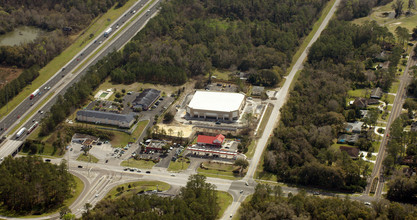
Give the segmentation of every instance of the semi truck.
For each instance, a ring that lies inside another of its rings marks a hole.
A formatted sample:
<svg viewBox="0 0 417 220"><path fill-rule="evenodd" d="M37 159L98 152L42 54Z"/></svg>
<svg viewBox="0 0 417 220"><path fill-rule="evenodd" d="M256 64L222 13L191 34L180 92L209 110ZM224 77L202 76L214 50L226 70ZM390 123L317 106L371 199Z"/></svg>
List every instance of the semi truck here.
<svg viewBox="0 0 417 220"><path fill-rule="evenodd" d="M112 28L111 27L107 29L104 33L104 37L108 37L112 31Z"/></svg>
<svg viewBox="0 0 417 220"><path fill-rule="evenodd" d="M16 138L17 140L20 136L21 138L22 133L23 135L27 129L24 127L23 128L19 130L16 134Z"/></svg>
<svg viewBox="0 0 417 220"><path fill-rule="evenodd" d="M39 94L40 90L41 89L36 89L32 94L31 92L30 99L31 100L36 96Z"/></svg>
<svg viewBox="0 0 417 220"><path fill-rule="evenodd" d="M28 130L28 134L29 134L37 127L39 123L36 121L35 122L32 126L31 124L31 126Z"/></svg>

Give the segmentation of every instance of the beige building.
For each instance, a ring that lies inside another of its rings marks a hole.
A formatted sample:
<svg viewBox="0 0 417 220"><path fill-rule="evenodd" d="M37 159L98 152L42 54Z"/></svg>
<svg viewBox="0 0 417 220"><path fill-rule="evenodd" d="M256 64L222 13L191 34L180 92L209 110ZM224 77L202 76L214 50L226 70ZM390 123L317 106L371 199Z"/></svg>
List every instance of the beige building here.
<svg viewBox="0 0 417 220"><path fill-rule="evenodd" d="M245 95L240 93L221 92L203 91L196 91L186 109L189 116L195 118L211 119L222 120L228 120L230 121L237 120L245 105Z"/></svg>

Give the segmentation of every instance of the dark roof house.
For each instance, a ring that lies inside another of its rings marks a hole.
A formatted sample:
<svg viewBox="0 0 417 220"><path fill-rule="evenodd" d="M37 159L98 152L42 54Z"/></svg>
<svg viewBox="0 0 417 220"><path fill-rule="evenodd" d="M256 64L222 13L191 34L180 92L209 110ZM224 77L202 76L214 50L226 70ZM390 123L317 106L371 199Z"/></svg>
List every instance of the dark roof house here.
<svg viewBox="0 0 417 220"><path fill-rule="evenodd" d="M356 159L357 157L358 159L359 153L359 149L355 147L343 146L341 146L339 147L340 151L345 152L352 158Z"/></svg>
<svg viewBox="0 0 417 220"><path fill-rule="evenodd" d="M381 99L382 97L383 92L381 88L380 87L376 87L378 88L373 89L371 93L371 96L370 97L374 99Z"/></svg>
<svg viewBox="0 0 417 220"><path fill-rule="evenodd" d="M265 88L261 86L254 86L253 85L251 94L254 96L261 96L263 91L264 91Z"/></svg>
<svg viewBox="0 0 417 220"><path fill-rule="evenodd" d="M151 105L160 97L160 91L153 89L145 89L143 92L138 95L132 103L132 107L133 109L137 109L148 110Z"/></svg>
<svg viewBox="0 0 417 220"><path fill-rule="evenodd" d="M356 98L353 103L353 107L354 106L358 108L366 108L368 103L367 104L367 99L365 98Z"/></svg>
<svg viewBox="0 0 417 220"><path fill-rule="evenodd" d="M413 122L411 125L411 131L413 132L417 132L417 122Z"/></svg>
<svg viewBox="0 0 417 220"><path fill-rule="evenodd" d="M90 110L81 110L76 113L76 117L78 121L82 121L94 123L99 124L104 124L117 126L123 128L128 128L135 122L135 118L133 114L121 114L106 112Z"/></svg>
<svg viewBox="0 0 417 220"><path fill-rule="evenodd" d="M354 145L359 139L359 134L347 135L348 134L344 134L340 135L337 141L338 144L347 144Z"/></svg>

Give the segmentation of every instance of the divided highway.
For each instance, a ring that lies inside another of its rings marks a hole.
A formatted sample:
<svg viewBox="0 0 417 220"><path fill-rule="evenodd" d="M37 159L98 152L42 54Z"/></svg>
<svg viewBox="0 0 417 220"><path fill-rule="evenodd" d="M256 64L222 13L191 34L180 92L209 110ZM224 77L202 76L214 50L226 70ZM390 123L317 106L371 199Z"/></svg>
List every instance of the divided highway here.
<svg viewBox="0 0 417 220"><path fill-rule="evenodd" d="M77 73L73 73L74 68L75 69L101 46L100 41L104 43L106 39L103 33L99 36L69 62L65 66L62 70L58 72L40 88L40 94L36 95L33 99L27 98L0 122L0 128L7 128L6 133L19 123L24 116L32 111L40 104L42 99L47 97L53 91L53 97L40 107L39 111L32 116L22 127L28 128L32 126L35 121L40 121L44 115L56 101L59 95L64 95L67 89L77 82L87 72L88 68L94 64L112 51L121 49L130 39L134 37L137 33L157 11L159 7L160 0L158 0L149 5L149 8L140 15L123 30L110 42L106 45ZM123 15L116 20L111 26L113 30L109 38L119 29L121 29L123 24L133 17L140 9L150 4L149 0L141 0L133 6ZM15 133L8 135L8 140L4 143L0 149L0 158L10 155L10 152L14 152L15 143L9 140L16 140ZM17 140L22 141L28 136L26 131ZM4 129L0 131L1 136L5 136L5 131Z"/></svg>

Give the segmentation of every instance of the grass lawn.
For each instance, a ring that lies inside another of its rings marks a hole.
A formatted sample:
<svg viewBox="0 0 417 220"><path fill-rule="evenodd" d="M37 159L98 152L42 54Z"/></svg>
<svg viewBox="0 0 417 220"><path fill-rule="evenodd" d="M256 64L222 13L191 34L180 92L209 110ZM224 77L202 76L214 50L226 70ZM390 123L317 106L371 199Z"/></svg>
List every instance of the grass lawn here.
<svg viewBox="0 0 417 220"><path fill-rule="evenodd" d="M386 101L390 104L393 104L395 97L394 95L388 94L387 95L386 99L383 100Z"/></svg>
<svg viewBox="0 0 417 220"><path fill-rule="evenodd" d="M153 190L164 191L169 190L171 186L167 183L159 181L136 181L138 182L134 182L122 184L115 187L110 190L105 197L106 198L114 199L120 196L124 196L132 194L136 194L142 191L149 191ZM125 189L119 192L118 193L118 188L120 189L121 186ZM129 189L129 185L131 186Z"/></svg>
<svg viewBox="0 0 417 220"><path fill-rule="evenodd" d="M288 75L291 70L296 62L298 60L302 53L308 45L308 44L311 40L326 16L335 2L335 0L332 0L327 3L326 7L322 10L321 15L317 21L314 24L310 33L306 36L301 45L298 49L296 53L293 55L291 64L289 68L287 70L287 74L285 75Z"/></svg>
<svg viewBox="0 0 417 220"><path fill-rule="evenodd" d="M122 148L126 146L129 142L133 142L135 141L132 136L124 132L116 131L110 131L115 134L114 135L113 139L110 142L113 147L122 147Z"/></svg>
<svg viewBox="0 0 417 220"><path fill-rule="evenodd" d="M390 93L397 93L399 85L400 85L400 82L396 81L397 82L393 82L390 88L389 94Z"/></svg>
<svg viewBox="0 0 417 220"><path fill-rule="evenodd" d="M221 191L216 191L218 204L219 204L220 208L219 212L217 216L220 219L223 215L226 209L232 204L233 200L233 198L229 193Z"/></svg>
<svg viewBox="0 0 417 220"><path fill-rule="evenodd" d="M252 139L252 140L248 147L248 151L244 154L246 155L248 159L251 159L253 156L255 152L256 148L256 141Z"/></svg>
<svg viewBox="0 0 417 220"><path fill-rule="evenodd" d="M381 142L379 141L375 141L371 143L373 144L372 145L374 148L374 152L377 153L378 153L380 146Z"/></svg>
<svg viewBox="0 0 417 220"><path fill-rule="evenodd" d="M357 19L353 21L353 23L358 24L363 24L367 21L376 21L379 25L386 26L389 30L390 32L395 33L395 29L399 26L407 28L410 32L411 32L414 27L416 26L416 22L417 18L416 10L411 10L413 14L413 15L407 17L403 15L399 18L398 19L385 17L382 14L385 12L393 12L393 10L391 6L392 5L394 1L383 6L377 7L372 10L374 10L369 16ZM408 10L407 2L404 6L404 11Z"/></svg>
<svg viewBox="0 0 417 220"><path fill-rule="evenodd" d="M81 153L77 159L79 161L89 162L96 163L99 161L97 158L90 154L86 155L85 156L83 152L82 155Z"/></svg>
<svg viewBox="0 0 417 220"><path fill-rule="evenodd" d="M231 164L213 163L215 162L203 162L203 164L207 169L202 169L200 166L197 170L198 173L205 176L210 177L221 178L234 180L235 179L240 179L243 177L233 173L233 170L237 169L237 167Z"/></svg>
<svg viewBox="0 0 417 220"><path fill-rule="evenodd" d="M370 97L371 89L356 89L354 90L350 90L348 91L348 95L351 97L363 97L368 98Z"/></svg>
<svg viewBox="0 0 417 220"><path fill-rule="evenodd" d="M122 161L121 166L136 168L145 169L150 169L156 164L152 161L140 160L131 159L127 159L129 160Z"/></svg>
<svg viewBox="0 0 417 220"><path fill-rule="evenodd" d="M273 108L273 106L268 104L267 106L261 122L259 123L261 123L256 134L259 137L261 137L263 133L268 121L269 121Z"/></svg>
<svg viewBox="0 0 417 220"><path fill-rule="evenodd" d="M57 72L89 43L94 39L90 38L90 34L94 34L95 37L103 31L117 18L121 15L137 1L134 0L129 0L124 6L117 9L113 7L107 11L108 12L92 21L90 26L85 30L80 32L75 36L70 37L77 39L67 48L59 55L52 60L44 67L39 71L40 75L33 81L31 85L26 86L19 94L9 101L8 106L9 112L11 111L20 103L26 98L35 90L40 87L50 78ZM7 107L5 106L0 109L0 113L2 117L8 113L6 111Z"/></svg>
<svg viewBox="0 0 417 220"><path fill-rule="evenodd" d="M180 157L175 162L173 161L170 162L168 169L168 171L179 172L183 170L189 169L188 168L190 164L190 160L188 158Z"/></svg>
<svg viewBox="0 0 417 220"><path fill-rule="evenodd" d="M145 128L149 122L149 120L143 120L145 121L140 121L137 123L137 127L136 128L133 132L131 136L136 139L140 137L140 136L143 132Z"/></svg>
<svg viewBox="0 0 417 220"><path fill-rule="evenodd" d="M227 81L229 80L229 74L231 74L231 72L226 70L220 70L217 69L213 70L213 72L212 76L213 76L217 77L214 79L217 79Z"/></svg>

